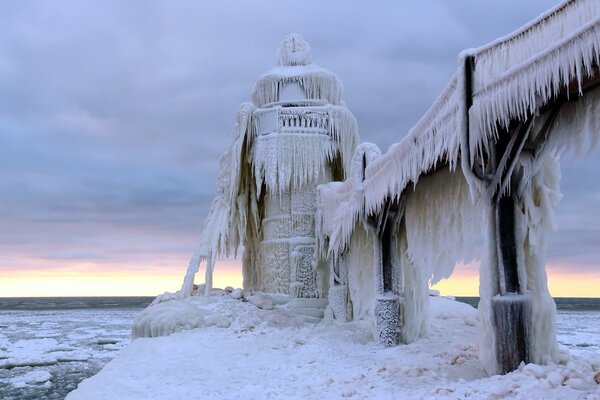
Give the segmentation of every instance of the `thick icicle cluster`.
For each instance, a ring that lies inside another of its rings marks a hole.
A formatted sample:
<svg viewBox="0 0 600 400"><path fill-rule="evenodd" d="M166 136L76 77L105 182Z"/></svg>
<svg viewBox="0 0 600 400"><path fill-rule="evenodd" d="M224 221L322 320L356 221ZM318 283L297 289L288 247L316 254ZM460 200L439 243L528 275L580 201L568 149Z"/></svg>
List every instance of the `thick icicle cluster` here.
<svg viewBox="0 0 600 400"><path fill-rule="evenodd" d="M281 91L288 83L296 83L305 91L307 99L323 99L327 104L337 105L341 104L343 89L343 85L337 76L331 72L314 64L295 66L276 67L265 74L256 82L252 95L252 101L258 108L279 101Z"/></svg>
<svg viewBox="0 0 600 400"><path fill-rule="evenodd" d="M596 0L571 0L564 3L512 34L475 51L475 68L473 104L470 114L475 128L469 143L471 158L483 147L487 149L488 142L496 136L498 127L506 128L512 120L525 118L535 113L550 100L560 95L567 95L566 91L571 82L576 82L576 89L580 89L585 77L592 76L600 63L600 3Z"/></svg>
<svg viewBox="0 0 600 400"><path fill-rule="evenodd" d="M255 114L255 132L260 132L253 139L254 176L256 181L259 195L263 182L269 191L276 193L292 188L299 189L308 184L315 184L324 173L326 165L331 164L337 156L347 164L358 141L358 130L355 118L346 108L335 106L322 106L320 107L304 107L300 110L280 107L269 108ZM261 126L273 119L277 119L278 132L265 131Z"/></svg>
<svg viewBox="0 0 600 400"><path fill-rule="evenodd" d="M363 220L365 215L363 182L366 165L369 165L381 155L381 150L373 143L361 143L356 149L351 161L347 180L343 182L333 182L329 184L319 186L318 193L318 199L319 207L316 221L317 225L317 240L327 239L328 243L325 250L325 243L321 242L319 247L323 258L331 257L332 260L337 260L342 252L350 248L349 242L354 231L356 224Z"/></svg>
<svg viewBox="0 0 600 400"><path fill-rule="evenodd" d="M322 100L323 104L340 105L342 100L343 85L337 76L331 72L312 63L310 45L297 34L291 34L282 41L278 53L278 66L267 72L256 83L252 95L252 101L258 108L280 101L280 95L284 89L291 84L297 84L304 91L306 99L317 100Z"/></svg>
<svg viewBox="0 0 600 400"><path fill-rule="evenodd" d="M248 161L245 154L246 141L252 130L252 113L255 108L251 103L241 104L232 134L230 147L220 160L220 169L217 179L217 185L216 194L211 206L210 212L201 236L201 242L189 265L180 293L180 297L187 297L191 295L195 275L202 261L207 260L206 277L208 291L212 283L212 270L216 258L229 255L230 251L236 249L244 241L246 234L246 223L249 210L255 214L255 207L248 207L249 200L244 187L248 168Z"/></svg>
<svg viewBox="0 0 600 400"><path fill-rule="evenodd" d="M530 300L529 320L527 328L531 337L535 338L532 342L533 347L529 349L531 362L542 364L558 361L559 354L556 340L554 319L556 307L547 287L547 278L545 268L546 244L546 233L554 227L554 208L561 198L559 186L560 171L555 152L546 154L539 164L531 173L529 182L522 194L516 217L518 259L522 270L519 275L521 286ZM490 374L497 374L496 349L496 333L493 328L492 302L497 292L497 281L495 275L496 266L495 255L496 250L495 243L487 245L487 253L481 264L480 271L480 299L479 308L481 333L478 338L479 357L485 370ZM487 241L494 237L495 226L488 225Z"/></svg>
<svg viewBox="0 0 600 400"><path fill-rule="evenodd" d="M482 210L473 206L469 196L469 188L463 175L458 171L451 172L447 167L430 176L423 177L413 191L408 191L406 195L406 206L405 213L407 241L407 255L411 262L423 273L425 278L433 284L452 275L455 263L461 260L469 261L469 251L472 247L474 241L481 232L483 220Z"/></svg>

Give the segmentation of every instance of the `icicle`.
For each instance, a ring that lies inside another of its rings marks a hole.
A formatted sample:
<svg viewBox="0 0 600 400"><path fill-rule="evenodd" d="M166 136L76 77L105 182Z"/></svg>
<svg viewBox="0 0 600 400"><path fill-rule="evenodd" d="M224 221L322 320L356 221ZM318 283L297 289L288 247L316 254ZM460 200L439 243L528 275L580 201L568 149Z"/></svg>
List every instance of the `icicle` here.
<svg viewBox="0 0 600 400"><path fill-rule="evenodd" d="M569 36L579 28L588 24L597 17L600 11L600 4L595 0L571 0L563 2L512 33L496 40L478 49L477 54L476 82L490 82L500 77L510 69L528 60L534 54L540 54L556 43Z"/></svg>
<svg viewBox="0 0 600 400"><path fill-rule="evenodd" d="M206 257L207 263L205 274L205 291L204 295L209 296L212 290L213 286L213 278L214 266L215 260L213 255L210 251Z"/></svg>
<svg viewBox="0 0 600 400"><path fill-rule="evenodd" d="M279 107L258 110L256 114L254 130L261 133L256 136L252 147L254 175L257 182L263 182L270 191L276 193L315 184L327 165L339 156L344 163L347 171L352 154L358 142L358 131L355 119L347 109L337 106L318 107L286 108ZM278 132L273 132L274 126L279 126ZM309 127L310 123L321 127Z"/></svg>
<svg viewBox="0 0 600 400"><path fill-rule="evenodd" d="M212 274L215 258L225 256L234 251L245 239L248 205L243 197L238 196L239 193L247 192L248 188L241 187L242 183L250 181L243 175L249 173L249 169L244 165L247 161L243 157L244 144L254 133L252 121L253 105L249 103L241 104L233 131L230 147L220 160L220 169L217 179L216 195L214 199L202 233L200 250L191 259L180 294L181 297L187 297L191 295L195 275L199 268L200 261L207 258L206 284L207 289L212 285Z"/></svg>
<svg viewBox="0 0 600 400"><path fill-rule="evenodd" d="M268 72L257 81L253 90L252 99L253 103L258 107L262 107L271 103L278 102L281 89L285 85L294 82L298 84L305 92L307 100L321 100L329 104L336 105L340 105L343 91L343 86L338 77L329 71L314 64L309 65L281 67L277 67Z"/></svg>
<svg viewBox="0 0 600 400"><path fill-rule="evenodd" d="M521 63L514 64L499 76L492 75L488 76L481 75L474 96L474 102L471 114L478 121L480 136L474 137L470 147L472 155L498 134L497 127L506 128L512 120L524 119L554 97L571 82L576 82L581 92L581 86L584 76L593 74L593 65L598 63L600 55L600 18L597 18L577 30L568 32L570 36L561 35L561 40L547 44L539 53L528 52L528 58ZM486 51L490 60L486 61L485 57L477 55L477 69L481 67L485 71L485 63L501 63L495 57L502 57L500 50L493 48L498 51L499 56L490 49ZM594 2L596 6L595 17L600 13L600 3Z"/></svg>
<svg viewBox="0 0 600 400"><path fill-rule="evenodd" d="M183 299L184 298L191 296L193 290L194 278L195 274L198 272L200 264L205 258L205 256L201 255L201 252L197 252L191 259L189 263L187 271L181 288L179 292L179 298Z"/></svg>
<svg viewBox="0 0 600 400"><path fill-rule="evenodd" d="M399 197L409 183L416 184L421 175L435 168L436 165L447 162L452 170L456 169L460 148L460 107L464 100L457 89L458 78L456 73L451 81L427 112L402 141L391 146L387 152L367 168L365 186L365 200L368 213L377 213L382 206L386 196Z"/></svg>
<svg viewBox="0 0 600 400"><path fill-rule="evenodd" d="M324 243L328 243L327 257L336 261L347 248L357 223L363 219L364 211L364 194L363 189L364 169L380 156L381 152L375 144L369 143L361 143L356 149L350 163L346 181L342 182L335 182L318 186L318 202L319 212L317 221L317 237L321 247L321 253L325 254Z"/></svg>
<svg viewBox="0 0 600 400"><path fill-rule="evenodd" d="M271 192L276 193L317 183L319 177L323 172L327 163L331 161L337 153L337 149L332 139L328 135L294 133L286 134L281 132L267 135L259 135L254 144L254 176L257 182L264 182Z"/></svg>
<svg viewBox="0 0 600 400"><path fill-rule="evenodd" d="M473 242L481 232L483 221L482 210L474 207L469 196L469 187L461 171L450 172L448 168L437 171L433 175L421 178L414 191L405 194L406 204L405 216L407 236L407 254L409 259L424 275L424 281L430 280L433 284L451 275L456 263L462 260L469 261L468 252L472 247Z"/></svg>

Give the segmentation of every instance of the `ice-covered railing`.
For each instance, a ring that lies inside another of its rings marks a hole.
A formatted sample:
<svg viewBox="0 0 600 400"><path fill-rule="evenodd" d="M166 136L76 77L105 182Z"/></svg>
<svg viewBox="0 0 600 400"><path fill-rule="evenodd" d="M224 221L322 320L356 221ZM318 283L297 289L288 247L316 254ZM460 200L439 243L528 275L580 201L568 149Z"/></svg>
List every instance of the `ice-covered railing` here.
<svg viewBox="0 0 600 400"><path fill-rule="evenodd" d="M365 200L367 212L372 213L379 210L388 196L398 198L409 183L416 184L420 175L427 172L444 163L448 163L452 170L456 167L459 155L460 141L460 128L462 99L459 84L460 80L457 72L442 93L418 123L412 128L404 139L390 147L388 151L365 169Z"/></svg>
<svg viewBox="0 0 600 400"><path fill-rule="evenodd" d="M505 128L511 122L533 114L574 82L580 86L585 78L594 74L600 63L600 0L572 0L563 3L511 34L478 49L467 51L461 55L461 65L445 89L421 119L402 141L391 146L387 152L366 169L365 200L367 210L372 213L379 210L387 197L398 198L409 183L416 184L420 175L428 173L440 165L447 163L453 170L459 160L461 146L471 156L466 162L471 166L477 153L489 146L489 142L495 140L498 127ZM466 114L467 100L464 60L465 56L473 56L474 64L469 122L470 129L467 134Z"/></svg>
<svg viewBox="0 0 600 400"><path fill-rule="evenodd" d="M345 181L344 185L335 184L321 191L321 211L331 209L326 219L337 227L331 226L327 229L336 239L329 238L329 252L336 255L343 251L354 219L344 212L332 209L342 195L351 198L361 195L366 214L378 214L387 199L398 199L409 184L416 185L421 177L447 164L452 172L460 161L473 194L477 191L471 170L476 154L496 140L499 127L507 127L511 120L521 120L536 113L542 107L575 82L580 86L584 79L594 74L600 63L600 0L576 0L563 3L511 34L480 48L464 52L459 58L459 68L442 93L419 121L400 142L391 146L389 150L366 167L364 182L358 190ZM587 126L598 126L596 119L590 111L589 100L562 109L556 124L557 128L579 119L587 122L580 128L574 129L569 140L575 143L581 141L576 136L591 135ZM567 129L561 128L562 133L551 138L551 146L566 146ZM468 66L465 62L466 57L472 57L474 63L471 92L467 91ZM596 131L590 142L596 142L598 135ZM466 110L472 102L468 116Z"/></svg>
<svg viewBox="0 0 600 400"><path fill-rule="evenodd" d="M477 49L476 56L476 67L474 83L477 89L479 84L493 81L515 66L527 61L532 55L544 52L547 48L568 37L581 28L597 18L600 4L597 0L569 0L563 2L511 33Z"/></svg>
<svg viewBox="0 0 600 400"><path fill-rule="evenodd" d="M278 106L257 110L254 125L255 136L252 146L254 174L259 192L263 182L272 193L278 193L293 187L298 189L308 184L315 184L324 173L326 166L338 156L345 163L344 168L348 169L352 153L358 142L358 130L356 119L345 107L327 105L323 106L290 108Z"/></svg>
<svg viewBox="0 0 600 400"><path fill-rule="evenodd" d="M474 155L482 148L488 148L488 141L496 135L498 127L506 129L512 120L524 120L529 115L535 114L539 109L564 91L571 83L575 82L580 92L585 78L594 75L600 63L600 2L595 2L597 9L594 15L598 17L574 32L569 36L545 48L539 53L533 54L524 62L514 66L495 79L480 81L473 95L473 106L470 111L471 126L476 128L471 132L469 143L472 164ZM480 67L477 63L474 70ZM475 53L475 61L479 57Z"/></svg>
<svg viewBox="0 0 600 400"><path fill-rule="evenodd" d="M365 167L382 155L380 150L374 143L361 143L356 149L352 157L347 179L343 182L334 182L318 186L318 202L320 206L317 211L316 222L318 258L326 259L330 257L335 260L347 247L357 221L362 220L365 213L363 184ZM323 242L324 238L328 238L328 246Z"/></svg>

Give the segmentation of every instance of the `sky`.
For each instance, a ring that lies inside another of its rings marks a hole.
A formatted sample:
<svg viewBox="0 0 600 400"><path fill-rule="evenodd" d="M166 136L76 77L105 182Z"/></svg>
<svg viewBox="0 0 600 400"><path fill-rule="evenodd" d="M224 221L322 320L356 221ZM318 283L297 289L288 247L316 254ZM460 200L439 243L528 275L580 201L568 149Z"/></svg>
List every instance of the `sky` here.
<svg viewBox="0 0 600 400"><path fill-rule="evenodd" d="M557 0L458 0L353 2L349 1L168 1L7 1L0 2L0 296L148 295L177 290L198 240L214 192L219 156L226 150L238 105L249 100L253 84L260 75L275 65L277 45L290 32L298 32L311 44L314 62L335 72L344 83L346 104L358 120L361 140L377 143L382 150L402 139L437 97L457 67L457 54L464 48L477 47L512 31L554 5ZM551 292L556 296L600 296L600 150L579 157L568 154L562 162L564 199L557 209L558 231L551 235L548 258ZM440 286L444 294L477 294L477 264L460 264L454 277ZM241 270L235 259L218 263L215 285L241 286Z"/></svg>

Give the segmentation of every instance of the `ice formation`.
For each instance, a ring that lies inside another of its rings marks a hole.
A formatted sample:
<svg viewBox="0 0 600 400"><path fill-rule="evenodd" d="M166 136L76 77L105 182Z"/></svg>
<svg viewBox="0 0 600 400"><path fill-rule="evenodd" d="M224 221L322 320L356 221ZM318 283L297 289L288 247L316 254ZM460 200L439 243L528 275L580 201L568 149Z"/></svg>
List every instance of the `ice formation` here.
<svg viewBox="0 0 600 400"><path fill-rule="evenodd" d="M385 344L413 341L423 328L424 301L426 284L450 276L456 262L469 257L469 246L487 222L487 255L481 266L480 356L488 373L507 372L517 366L506 345L515 331L524 342L521 360L543 363L556 362L558 356L554 331L554 303L548 291L545 269L545 232L552 228L552 209L560 197L558 187L558 161L564 150L592 148L600 139L600 110L596 76L600 62L600 4L596 1L566 1L515 32L488 45L461 53L457 71L436 101L403 140L391 146L385 154L369 158L357 153L363 167L352 171L345 182L322 185L319 191L319 253L328 257L335 279L331 281L330 302L342 319L356 316L351 312L353 304L371 304L373 312L367 316L377 325L380 339ZM372 270L375 290L358 283L348 283L352 264L365 263L364 251L373 253ZM515 255L502 246L514 241ZM506 318L516 318L522 321L508 324ZM361 255L354 251L353 247L363 248Z"/></svg>
<svg viewBox="0 0 600 400"><path fill-rule="evenodd" d="M322 298L327 290L328 269L315 261L315 232L316 186L321 183L345 179L352 154L358 142L356 118L341 104L342 84L334 74L312 63L310 45L297 34L291 34L282 42L278 52L278 66L261 77L256 84L252 96L253 102L241 106L233 132L230 147L221 159L216 194L202 235L199 249L191 261L179 296L183 299L191 295L195 275L201 262L206 260L205 290L208 295L212 287L212 272L217 259L235 253L240 246L244 246L243 263L244 287L274 293L286 294L296 298Z"/></svg>
<svg viewBox="0 0 600 400"><path fill-rule="evenodd" d="M299 35L290 35L280 45L278 66L262 76L255 85L251 103L241 106L229 149L222 159L216 194L197 254L192 259L179 297L183 300L190 296L200 261L207 260L205 293L211 293L212 271L217 258L233 253L243 244L244 287L270 293L280 293L299 300L294 306L309 315L320 316L327 298L330 316L339 321L366 320L381 343L388 346L415 341L427 331L428 284L451 276L455 263L473 258L470 250L477 236L486 233L486 255L480 270L480 358L487 373L505 373L517 368L520 362L552 363L558 360L554 323L555 305L548 291L545 269L545 233L552 228L552 210L560 198L558 161L565 150L592 148L600 139L600 94L597 74L600 63L600 3L596 0L568 0L511 34L478 49L469 49L459 54L457 72L427 112L399 143L394 144L384 155L373 143L358 144L356 121L342 103L342 84L334 74L313 64L309 45ZM268 298L254 298L256 304L269 309Z"/></svg>

